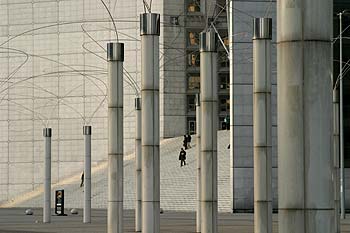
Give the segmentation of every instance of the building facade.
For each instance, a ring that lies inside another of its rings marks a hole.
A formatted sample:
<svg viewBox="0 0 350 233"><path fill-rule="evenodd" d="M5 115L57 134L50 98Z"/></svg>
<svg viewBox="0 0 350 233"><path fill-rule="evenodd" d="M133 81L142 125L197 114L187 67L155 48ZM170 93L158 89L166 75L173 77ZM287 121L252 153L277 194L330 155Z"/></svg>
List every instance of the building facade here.
<svg viewBox="0 0 350 233"><path fill-rule="evenodd" d="M10 200L19 194L35 189L43 183L43 141L42 128L49 127L53 128L52 157L52 181L55 183L83 170L83 125L92 125L92 160L94 165L107 160L107 75L106 46L107 42L118 40L125 43L124 122L124 142L125 154L134 150L134 98L139 95L141 76L141 48L139 32L139 14L145 11L142 1L118 0L103 0L115 20L117 34L103 4L96 0L0 0L0 196L0 202ZM219 129L226 129L225 119L228 115L234 123L234 157L235 209L241 210L253 209L253 132L252 43L253 17L271 17L273 21L272 73L273 179L274 208L277 207L277 100L276 57L276 0L234 0L234 39L234 103L229 102L229 60L224 47L228 45L227 32L226 0L153 0L151 10L161 14L160 58L160 138L168 138L180 136L186 133L195 133L195 96L199 91L199 33L209 25L213 24L223 40L219 45L218 56ZM348 153L350 147L347 139L350 130L347 92L349 86L345 78L344 105L345 146L346 166L350 165ZM345 0L337 0L334 4L334 13L350 7ZM229 116L230 104L234 105L234 116ZM344 61L349 60L349 52L344 52ZM350 24L349 18L344 20L344 28ZM335 17L334 31L337 36L337 21ZM339 64L335 61L334 66L336 76ZM344 50L348 51L349 43L345 40ZM337 56L337 42L334 46L335 60Z"/></svg>

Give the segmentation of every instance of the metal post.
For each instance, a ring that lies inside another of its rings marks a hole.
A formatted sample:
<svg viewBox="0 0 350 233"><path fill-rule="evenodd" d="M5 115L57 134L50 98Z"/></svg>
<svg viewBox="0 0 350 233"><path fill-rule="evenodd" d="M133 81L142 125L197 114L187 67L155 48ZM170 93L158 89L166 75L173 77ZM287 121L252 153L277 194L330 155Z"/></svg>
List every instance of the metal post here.
<svg viewBox="0 0 350 233"><path fill-rule="evenodd" d="M160 24L160 15L152 13L145 13L140 15L141 43L141 69L142 85L141 89L142 127L142 200L142 233L159 233L160 229L160 174L159 151L159 46Z"/></svg>
<svg viewBox="0 0 350 233"><path fill-rule="evenodd" d="M255 18L253 21L253 82L253 120L254 142L254 233L272 233L272 147L272 138L271 133L272 129L271 116L271 50L272 28L272 18Z"/></svg>
<svg viewBox="0 0 350 233"><path fill-rule="evenodd" d="M339 37L340 43L340 59L339 57L340 63L340 71L339 75L340 91L340 114L339 118L340 128L340 168L340 192L341 200L340 198L341 206L341 219L345 219L346 216L345 211L345 183L344 162L344 153L343 122L343 72L342 45L343 47L342 40L342 13L343 12L339 13L339 21L340 33Z"/></svg>
<svg viewBox="0 0 350 233"><path fill-rule="evenodd" d="M335 215L335 231L336 233L340 233L340 214L339 216L340 208L340 193L339 166L339 90L336 86L333 90L333 163L334 169L333 168L334 176L333 174L334 191L334 195ZM336 82L335 80L334 85Z"/></svg>
<svg viewBox="0 0 350 233"><path fill-rule="evenodd" d="M333 9L333 0L317 1L317 8L314 0L305 0L298 3L287 0L278 0L277 5L277 50L278 58L277 62L278 94L278 157L279 233L288 233L292 232L305 233L330 233L335 231L334 214L334 194L332 177L333 169L332 146L332 61Z"/></svg>
<svg viewBox="0 0 350 233"><path fill-rule="evenodd" d="M43 218L43 223L50 223L51 221L51 145L52 129L50 128L45 128L43 129L43 133L45 144L45 155L44 166L45 170L44 179L44 199Z"/></svg>
<svg viewBox="0 0 350 233"><path fill-rule="evenodd" d="M201 137L200 133L201 125L201 117L200 98L200 94L197 94L196 99L196 140L197 146L196 144L197 150L197 200L196 221L196 232L201 232Z"/></svg>
<svg viewBox="0 0 350 233"><path fill-rule="evenodd" d="M217 36L214 31L207 31L200 34L200 64L201 102L201 181L203 181L201 184L201 232L206 233L217 233L217 148L218 110L217 101L218 103L217 82Z"/></svg>
<svg viewBox="0 0 350 233"><path fill-rule="evenodd" d="M135 157L136 165L135 163L136 171L136 196L135 217L135 232L142 232L142 167L141 169L142 164L141 143L141 98L136 98L135 101L136 119L135 140Z"/></svg>
<svg viewBox="0 0 350 233"><path fill-rule="evenodd" d="M234 183L234 17L233 13L234 9L234 0L226 0L227 4L228 23L229 53L229 81L230 101L229 99L230 107L230 162L230 182L231 188L230 186L231 196L231 209L233 213L235 209L235 204Z"/></svg>
<svg viewBox="0 0 350 233"><path fill-rule="evenodd" d="M109 122L108 153L108 233L123 233L123 72L124 50L124 43L108 43L107 46L108 74L109 83L108 87L108 118Z"/></svg>
<svg viewBox="0 0 350 233"><path fill-rule="evenodd" d="M84 126L83 128L83 132L85 144L85 150L84 171L84 207L83 222L86 223L91 223L91 139L92 127L90 126Z"/></svg>

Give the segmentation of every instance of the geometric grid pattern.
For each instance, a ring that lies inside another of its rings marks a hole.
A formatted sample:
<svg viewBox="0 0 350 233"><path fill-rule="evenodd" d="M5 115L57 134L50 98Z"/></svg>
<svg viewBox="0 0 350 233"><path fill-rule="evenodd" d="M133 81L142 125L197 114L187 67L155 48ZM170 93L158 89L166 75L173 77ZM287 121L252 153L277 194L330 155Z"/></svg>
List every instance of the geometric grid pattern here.
<svg viewBox="0 0 350 233"><path fill-rule="evenodd" d="M43 182L44 145L42 131L43 127L51 127L53 131L52 142L52 184L72 174L83 170L84 148L82 129L84 124L92 125L92 159L93 165L107 159L107 133L108 128L107 113L107 80L106 43L115 39L115 33L108 14L100 0L0 0L0 7L0 197L0 201L8 200L25 191L32 190ZM135 65L134 58L139 55L138 36L139 29L135 18L139 4L129 1L127 8L114 0L104 0L117 22L120 40L125 43L127 57L124 63L129 78L133 78L134 82L140 83L139 66ZM133 138L134 106L135 90L126 78L124 92L125 152L133 150ZM126 13L121 9L127 9Z"/></svg>

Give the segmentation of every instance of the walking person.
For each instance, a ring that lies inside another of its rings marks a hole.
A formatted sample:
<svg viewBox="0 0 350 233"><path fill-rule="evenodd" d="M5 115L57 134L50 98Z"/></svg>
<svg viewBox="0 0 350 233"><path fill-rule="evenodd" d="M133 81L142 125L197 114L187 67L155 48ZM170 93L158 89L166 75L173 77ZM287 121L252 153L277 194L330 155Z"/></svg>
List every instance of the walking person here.
<svg viewBox="0 0 350 233"><path fill-rule="evenodd" d="M188 142L187 135L184 135L183 146L186 151L188 148Z"/></svg>
<svg viewBox="0 0 350 233"><path fill-rule="evenodd" d="M179 159L181 162L181 167L184 165L186 165L186 153L184 149L182 147L179 155Z"/></svg>
<svg viewBox="0 0 350 233"><path fill-rule="evenodd" d="M187 136L187 144L188 148L191 148L191 144L190 146L191 140L191 136L189 133Z"/></svg>

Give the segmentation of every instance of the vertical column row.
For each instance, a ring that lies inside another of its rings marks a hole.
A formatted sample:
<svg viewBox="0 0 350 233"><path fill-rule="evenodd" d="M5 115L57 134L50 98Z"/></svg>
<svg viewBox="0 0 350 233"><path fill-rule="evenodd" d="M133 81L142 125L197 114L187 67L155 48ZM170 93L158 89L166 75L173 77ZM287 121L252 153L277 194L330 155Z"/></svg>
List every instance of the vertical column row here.
<svg viewBox="0 0 350 233"><path fill-rule="evenodd" d="M278 108L278 181L279 213L279 233L297 232L302 233L329 233L335 231L334 222L334 195L332 175L333 171L332 124L332 72L333 1L329 0L320 1L312 0L306 0L298 2L292 2L288 0L278 0L277 5L277 40Z"/></svg>
<svg viewBox="0 0 350 233"><path fill-rule="evenodd" d="M135 127L136 125L135 134L135 160L136 176L135 174L136 180L136 193L135 220L135 232L142 232L142 167L141 140L141 127L142 129L141 122L141 98L136 98L135 101L136 118L136 122Z"/></svg>
<svg viewBox="0 0 350 233"><path fill-rule="evenodd" d="M253 43L253 104L254 158L254 233L272 233L272 136L271 107L271 50L272 28L272 18L255 18L253 26L254 30Z"/></svg>
<svg viewBox="0 0 350 233"><path fill-rule="evenodd" d="M160 172L159 149L159 63L159 46L160 24L160 14L145 13L140 15L141 43L141 72L142 78L141 83L142 133L142 137L141 141L142 147L142 233L159 233L160 229Z"/></svg>
<svg viewBox="0 0 350 233"><path fill-rule="evenodd" d="M43 223L50 223L51 221L51 145L52 129L50 128L45 128L44 127L43 132L45 147L45 154L44 167L45 171L44 178L44 199L43 218Z"/></svg>
<svg viewBox="0 0 350 233"><path fill-rule="evenodd" d="M90 223L91 221L91 139L92 127L90 126L84 126L83 128L83 132L85 144L85 149L84 170L84 205L83 222L86 223Z"/></svg>
<svg viewBox="0 0 350 233"><path fill-rule="evenodd" d="M123 72L124 50L124 43L108 43L107 46L108 74L108 125L109 129L108 144L108 219L107 217L108 225L108 233L123 233Z"/></svg>
<svg viewBox="0 0 350 233"><path fill-rule="evenodd" d="M200 94L197 94L196 99L196 140L197 146L196 144L197 149L196 154L197 152L197 195L196 224L196 232L201 232L201 132L201 117L200 98Z"/></svg>
<svg viewBox="0 0 350 233"><path fill-rule="evenodd" d="M217 233L217 213L218 209L217 202L217 146L218 113L217 73L217 34L212 30L200 33L200 79L201 87L200 91L201 105L201 168L201 193L201 232L206 233Z"/></svg>

